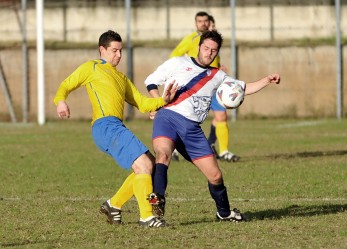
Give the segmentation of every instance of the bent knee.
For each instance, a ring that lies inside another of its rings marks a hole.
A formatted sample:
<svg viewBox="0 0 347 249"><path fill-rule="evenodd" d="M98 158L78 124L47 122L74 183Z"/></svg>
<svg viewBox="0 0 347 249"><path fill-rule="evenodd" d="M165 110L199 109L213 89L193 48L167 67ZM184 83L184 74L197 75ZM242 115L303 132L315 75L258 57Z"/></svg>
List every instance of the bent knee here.
<svg viewBox="0 0 347 249"><path fill-rule="evenodd" d="M136 175L137 174L152 174L154 164L150 157L147 156L149 155L144 154L134 161L132 168Z"/></svg>
<svg viewBox="0 0 347 249"><path fill-rule="evenodd" d="M207 177L209 182L212 184L217 185L222 183L223 181L223 177L221 172L219 171L220 172L216 172L212 174L211 174Z"/></svg>
<svg viewBox="0 0 347 249"><path fill-rule="evenodd" d="M157 153L156 156L156 162L158 163L169 164L170 161L172 156L170 153Z"/></svg>
<svg viewBox="0 0 347 249"><path fill-rule="evenodd" d="M216 122L220 122L227 121L227 113L222 111L218 111L214 112L214 119Z"/></svg>
<svg viewBox="0 0 347 249"><path fill-rule="evenodd" d="M170 161L172 156L172 152L169 150L168 150L159 149L155 150L155 159L156 163L162 163L168 165Z"/></svg>

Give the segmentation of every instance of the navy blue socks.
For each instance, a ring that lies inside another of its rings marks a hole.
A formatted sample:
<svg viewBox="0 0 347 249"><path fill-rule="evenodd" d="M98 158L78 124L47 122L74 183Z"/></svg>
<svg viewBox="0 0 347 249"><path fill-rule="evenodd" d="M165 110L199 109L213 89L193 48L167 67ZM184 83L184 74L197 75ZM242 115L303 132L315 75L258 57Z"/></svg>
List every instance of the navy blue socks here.
<svg viewBox="0 0 347 249"><path fill-rule="evenodd" d="M153 180L153 192L163 196L165 196L165 192L167 187L168 180L167 176L168 166L164 164L158 163L156 163L155 166L152 176Z"/></svg>
<svg viewBox="0 0 347 249"><path fill-rule="evenodd" d="M230 206L227 193L227 190L224 184L225 183L217 184L219 185L214 185L209 182L208 181L208 185L210 193L216 204L217 210L220 216L225 217L229 216L230 214Z"/></svg>

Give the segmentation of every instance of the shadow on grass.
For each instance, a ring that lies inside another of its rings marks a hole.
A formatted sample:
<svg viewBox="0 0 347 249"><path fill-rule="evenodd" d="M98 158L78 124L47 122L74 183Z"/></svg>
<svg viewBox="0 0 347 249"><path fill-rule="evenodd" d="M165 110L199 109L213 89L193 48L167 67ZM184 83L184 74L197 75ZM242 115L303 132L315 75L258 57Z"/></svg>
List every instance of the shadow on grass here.
<svg viewBox="0 0 347 249"><path fill-rule="evenodd" d="M275 154L251 157L251 159L249 158L242 158L242 161L250 160L269 159L282 159L301 158L318 157L337 156L342 156L347 155L347 150L336 150L332 151L308 151L292 153Z"/></svg>
<svg viewBox="0 0 347 249"><path fill-rule="evenodd" d="M347 212L347 204L341 204L343 205L336 204L331 205L316 205L308 206L292 205L286 208L280 209L270 209L262 211L254 212L246 212L245 214L249 221L256 220L277 220L290 217L308 217L320 215L326 215ZM194 220L187 222L182 222L179 224L183 226L196 224L209 223L213 221L210 217L208 217L198 220Z"/></svg>
<svg viewBox="0 0 347 249"><path fill-rule="evenodd" d="M30 240L26 240L22 241L6 243L0 243L0 247L10 247L27 246L41 244L47 244L48 242L50 243L55 242L59 242L57 241L42 241L34 240L36 241Z"/></svg>
<svg viewBox="0 0 347 249"><path fill-rule="evenodd" d="M321 215L326 215L347 212L347 204L334 204L330 205L316 205L308 206L292 205L286 208L280 209L271 209L252 213L248 211L246 214L250 220L255 219L262 220L266 219L270 219L274 220L289 217L307 217Z"/></svg>

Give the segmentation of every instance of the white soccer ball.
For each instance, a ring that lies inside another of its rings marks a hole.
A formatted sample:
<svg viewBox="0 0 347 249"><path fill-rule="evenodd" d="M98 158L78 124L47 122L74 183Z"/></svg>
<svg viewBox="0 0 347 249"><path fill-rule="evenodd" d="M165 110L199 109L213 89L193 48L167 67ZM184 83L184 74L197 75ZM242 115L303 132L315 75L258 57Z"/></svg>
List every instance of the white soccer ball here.
<svg viewBox="0 0 347 249"><path fill-rule="evenodd" d="M216 92L216 96L218 103L228 109L234 109L240 106L243 102L245 94L245 90L244 83L232 81L226 81L221 84L218 88Z"/></svg>

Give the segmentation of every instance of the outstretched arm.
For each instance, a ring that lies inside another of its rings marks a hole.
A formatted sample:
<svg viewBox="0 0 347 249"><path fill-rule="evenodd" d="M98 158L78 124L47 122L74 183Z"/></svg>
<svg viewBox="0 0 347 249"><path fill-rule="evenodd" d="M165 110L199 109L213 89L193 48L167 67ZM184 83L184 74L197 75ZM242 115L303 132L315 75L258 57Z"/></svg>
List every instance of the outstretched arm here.
<svg viewBox="0 0 347 249"><path fill-rule="evenodd" d="M255 93L259 91L271 83L279 84L280 82L280 75L276 73L272 73L274 74L269 74L269 75L257 81L249 83L246 84L246 88L245 95L249 95Z"/></svg>

